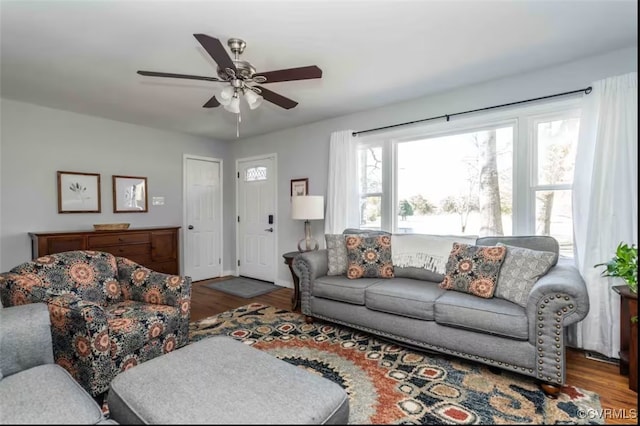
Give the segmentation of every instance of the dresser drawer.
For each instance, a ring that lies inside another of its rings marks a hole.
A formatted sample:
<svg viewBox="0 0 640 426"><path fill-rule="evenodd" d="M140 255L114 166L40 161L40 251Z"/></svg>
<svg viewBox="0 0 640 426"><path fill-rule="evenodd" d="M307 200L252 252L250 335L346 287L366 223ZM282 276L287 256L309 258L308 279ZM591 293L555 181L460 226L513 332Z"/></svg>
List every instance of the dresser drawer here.
<svg viewBox="0 0 640 426"><path fill-rule="evenodd" d="M179 273L177 261L173 261L169 262L158 262L150 263L148 266L151 270L162 273L174 275L178 275Z"/></svg>
<svg viewBox="0 0 640 426"><path fill-rule="evenodd" d="M88 237L88 247L93 250L98 250L98 247L119 245L126 244L149 243L150 239L149 233L126 234L106 235L96 235Z"/></svg>
<svg viewBox="0 0 640 426"><path fill-rule="evenodd" d="M126 245L118 246L114 246L98 247L92 248L92 250L106 252L113 254L117 256L133 259L131 256L135 256L140 257L139 255L144 255L148 258L150 258L150 244L128 244Z"/></svg>

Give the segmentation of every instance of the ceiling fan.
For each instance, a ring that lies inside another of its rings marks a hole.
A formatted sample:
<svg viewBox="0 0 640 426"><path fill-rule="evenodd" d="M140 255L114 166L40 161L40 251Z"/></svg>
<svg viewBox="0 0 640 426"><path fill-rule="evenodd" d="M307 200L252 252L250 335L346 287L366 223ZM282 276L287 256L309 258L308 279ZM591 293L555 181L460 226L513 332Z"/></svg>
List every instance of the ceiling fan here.
<svg viewBox="0 0 640 426"><path fill-rule="evenodd" d="M246 46L245 41L237 38L230 38L227 43L234 56L232 60L219 39L203 34L194 34L194 36L218 65L217 70L218 78L214 77L199 76L149 71L137 71L137 73L144 76L177 78L227 83L228 85L206 102L202 107L211 108L223 105L225 109L236 114L240 114L240 97L244 97L251 109L257 108L264 99L285 109L290 109L296 106L297 102L258 85L279 82L322 78L322 70L316 65L257 73L252 63L239 59Z"/></svg>

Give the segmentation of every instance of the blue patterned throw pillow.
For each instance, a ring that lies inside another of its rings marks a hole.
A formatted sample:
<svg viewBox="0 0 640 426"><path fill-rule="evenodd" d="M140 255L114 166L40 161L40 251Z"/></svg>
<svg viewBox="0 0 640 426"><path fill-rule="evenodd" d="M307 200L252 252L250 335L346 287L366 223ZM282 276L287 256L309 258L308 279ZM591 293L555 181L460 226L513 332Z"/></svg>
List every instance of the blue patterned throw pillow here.
<svg viewBox="0 0 640 426"><path fill-rule="evenodd" d="M391 239L389 235L346 235L345 240L348 256L348 263L347 276L350 279L367 278L394 278L394 273L391 252Z"/></svg>
<svg viewBox="0 0 640 426"><path fill-rule="evenodd" d="M492 298L495 292L498 276L507 251L505 246L480 246L454 243L446 267L446 275L439 288L469 293L484 298Z"/></svg>

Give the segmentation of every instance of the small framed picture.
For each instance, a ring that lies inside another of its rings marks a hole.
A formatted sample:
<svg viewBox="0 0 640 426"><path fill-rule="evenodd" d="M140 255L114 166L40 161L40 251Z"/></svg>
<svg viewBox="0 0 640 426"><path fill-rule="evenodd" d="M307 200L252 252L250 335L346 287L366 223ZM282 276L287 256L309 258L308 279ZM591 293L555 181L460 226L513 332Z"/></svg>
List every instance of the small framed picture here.
<svg viewBox="0 0 640 426"><path fill-rule="evenodd" d="M308 195L308 178L303 178L299 179L291 179L291 196L304 196Z"/></svg>
<svg viewBox="0 0 640 426"><path fill-rule="evenodd" d="M114 213L125 213L148 212L147 194L148 190L146 177L124 176L112 175L113 191L113 209Z"/></svg>
<svg viewBox="0 0 640 426"><path fill-rule="evenodd" d="M58 200L58 213L101 213L100 174L63 171L57 171L57 178Z"/></svg>

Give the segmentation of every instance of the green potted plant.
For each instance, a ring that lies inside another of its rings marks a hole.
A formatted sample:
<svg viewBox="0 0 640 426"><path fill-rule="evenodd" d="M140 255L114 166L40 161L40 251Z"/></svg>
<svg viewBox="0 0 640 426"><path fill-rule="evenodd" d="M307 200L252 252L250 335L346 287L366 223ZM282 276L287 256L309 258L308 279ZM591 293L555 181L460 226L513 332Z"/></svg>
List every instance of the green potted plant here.
<svg viewBox="0 0 640 426"><path fill-rule="evenodd" d="M619 277L625 280L630 289L633 293L637 293L638 251L636 246L632 244L630 246L625 243L620 243L617 248L615 256L610 260L608 262L595 265L595 267L606 266L606 269L602 272L602 276L613 277Z"/></svg>
<svg viewBox="0 0 640 426"><path fill-rule="evenodd" d="M594 266L595 267L604 266L607 268L602 272L602 276L611 277L619 277L623 279L629 287L630 291L637 294L637 287L638 281L637 277L638 271L638 248L633 244L629 245L621 242L618 246L614 257L606 263L601 263ZM634 316L631 320L633 322L637 322L638 317Z"/></svg>

